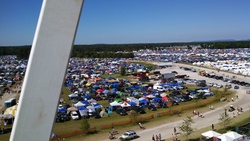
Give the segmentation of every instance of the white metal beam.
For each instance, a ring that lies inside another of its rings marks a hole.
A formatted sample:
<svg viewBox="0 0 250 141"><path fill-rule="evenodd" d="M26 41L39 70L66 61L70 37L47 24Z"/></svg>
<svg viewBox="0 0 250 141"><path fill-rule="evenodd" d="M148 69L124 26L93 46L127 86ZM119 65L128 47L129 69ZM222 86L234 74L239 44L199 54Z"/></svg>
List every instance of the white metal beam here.
<svg viewBox="0 0 250 141"><path fill-rule="evenodd" d="M24 81L17 113L11 134L10 141L49 141L54 122L55 113L56 113L62 86L63 83L67 65L73 44L80 15L84 0L44 0L42 6L35 34Z"/></svg>

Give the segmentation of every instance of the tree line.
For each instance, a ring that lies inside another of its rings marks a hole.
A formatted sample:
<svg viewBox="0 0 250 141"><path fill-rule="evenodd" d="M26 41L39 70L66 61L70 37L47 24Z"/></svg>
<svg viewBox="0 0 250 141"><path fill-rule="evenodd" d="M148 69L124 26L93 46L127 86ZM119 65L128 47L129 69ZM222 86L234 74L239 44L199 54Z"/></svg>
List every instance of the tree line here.
<svg viewBox="0 0 250 141"><path fill-rule="evenodd" d="M132 44L105 44L83 45L74 45L71 55L71 57L93 58L133 58L134 56L132 52L132 51L136 51L142 49L147 49L156 50L162 47L164 48L167 47L182 46L186 46L189 48L193 45L200 45L202 49L203 48L221 49L238 48L250 48L250 41L237 41L233 42L199 42L177 43L154 43ZM23 59L27 59L29 56L31 45L26 45L28 46L0 46L0 55L17 55L18 58Z"/></svg>

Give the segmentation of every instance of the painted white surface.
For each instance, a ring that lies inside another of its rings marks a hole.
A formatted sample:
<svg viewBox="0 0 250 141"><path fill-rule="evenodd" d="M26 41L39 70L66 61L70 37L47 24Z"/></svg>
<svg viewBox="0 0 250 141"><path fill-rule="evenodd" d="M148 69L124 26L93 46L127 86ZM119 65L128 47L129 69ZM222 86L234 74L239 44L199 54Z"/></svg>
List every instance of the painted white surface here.
<svg viewBox="0 0 250 141"><path fill-rule="evenodd" d="M38 23L31 51L26 74L23 85L23 87L20 98L19 106L11 134L10 141L46 141L50 140L51 131L53 126L55 114L57 110L57 108L65 73L71 50L74 40L82 7L84 0L44 0L42 6Z"/></svg>

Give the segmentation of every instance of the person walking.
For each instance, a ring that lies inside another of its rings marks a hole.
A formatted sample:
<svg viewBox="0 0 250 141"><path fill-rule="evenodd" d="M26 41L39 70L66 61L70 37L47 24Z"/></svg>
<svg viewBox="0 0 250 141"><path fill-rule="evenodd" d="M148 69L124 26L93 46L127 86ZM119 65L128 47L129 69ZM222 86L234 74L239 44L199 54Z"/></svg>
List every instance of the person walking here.
<svg viewBox="0 0 250 141"><path fill-rule="evenodd" d="M212 130L214 130L214 124L212 124Z"/></svg>
<svg viewBox="0 0 250 141"><path fill-rule="evenodd" d="M201 119L202 118L204 117L202 111L200 114Z"/></svg>
<svg viewBox="0 0 250 141"><path fill-rule="evenodd" d="M176 131L176 127L174 127L174 133L176 136L177 129Z"/></svg>
<svg viewBox="0 0 250 141"><path fill-rule="evenodd" d="M159 134L159 141L161 141L161 134Z"/></svg>
<svg viewBox="0 0 250 141"><path fill-rule="evenodd" d="M155 138L153 133L152 138L152 140L155 141Z"/></svg>
<svg viewBox="0 0 250 141"><path fill-rule="evenodd" d="M156 141L158 141L159 137L158 139L158 135L156 135L155 138Z"/></svg>
<svg viewBox="0 0 250 141"><path fill-rule="evenodd" d="M138 125L139 124L140 129L145 129L139 121Z"/></svg>

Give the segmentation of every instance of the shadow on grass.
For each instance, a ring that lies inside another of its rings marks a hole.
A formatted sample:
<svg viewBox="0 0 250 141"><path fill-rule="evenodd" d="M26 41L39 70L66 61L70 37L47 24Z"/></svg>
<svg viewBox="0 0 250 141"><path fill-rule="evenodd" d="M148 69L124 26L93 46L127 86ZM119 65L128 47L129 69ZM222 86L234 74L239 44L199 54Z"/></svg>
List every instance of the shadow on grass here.
<svg viewBox="0 0 250 141"><path fill-rule="evenodd" d="M90 135L99 133L101 131L95 130L94 131L90 131L86 133L86 135Z"/></svg>
<svg viewBox="0 0 250 141"><path fill-rule="evenodd" d="M11 132L12 128L5 128L2 130L0 130L0 136L2 134L6 134Z"/></svg>

